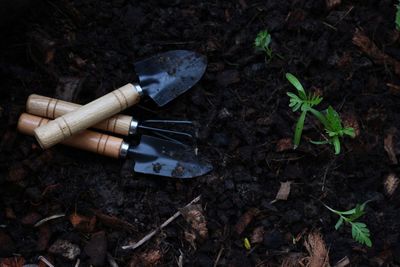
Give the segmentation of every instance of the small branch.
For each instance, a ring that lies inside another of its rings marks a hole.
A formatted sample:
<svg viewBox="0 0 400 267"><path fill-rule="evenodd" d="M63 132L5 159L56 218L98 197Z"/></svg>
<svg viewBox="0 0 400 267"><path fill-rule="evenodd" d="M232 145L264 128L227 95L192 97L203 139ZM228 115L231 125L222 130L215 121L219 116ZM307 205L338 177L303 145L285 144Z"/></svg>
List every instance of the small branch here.
<svg viewBox="0 0 400 267"><path fill-rule="evenodd" d="M152 231L143 238L138 242L131 245L122 246L122 249L129 249L133 250L139 247L145 243L149 240L157 233L162 229L164 228L181 215L181 213L182 212L178 211L161 225L161 226L156 229ZM184 207L186 207L198 202L200 200L201 196L200 195L194 199L189 203Z"/></svg>

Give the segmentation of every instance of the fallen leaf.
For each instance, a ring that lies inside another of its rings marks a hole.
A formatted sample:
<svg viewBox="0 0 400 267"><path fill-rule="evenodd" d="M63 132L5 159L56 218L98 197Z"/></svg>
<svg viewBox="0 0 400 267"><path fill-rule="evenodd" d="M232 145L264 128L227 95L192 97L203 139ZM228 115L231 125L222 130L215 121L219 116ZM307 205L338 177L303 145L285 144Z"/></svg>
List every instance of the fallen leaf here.
<svg viewBox="0 0 400 267"><path fill-rule="evenodd" d="M105 214L100 211L96 210L92 210L95 214L98 220L98 221L107 226L112 228L123 229L132 232L136 232L137 230L137 228L133 225L129 223L114 216Z"/></svg>
<svg viewBox="0 0 400 267"><path fill-rule="evenodd" d="M261 226L254 229L250 238L251 243L254 244L262 243L263 241L265 231L263 226Z"/></svg>
<svg viewBox="0 0 400 267"><path fill-rule="evenodd" d="M197 234L201 239L205 239L208 237L208 233L207 222L204 215L203 210L200 204L193 204L180 209L180 212L187 222L191 224L191 227Z"/></svg>
<svg viewBox="0 0 400 267"><path fill-rule="evenodd" d="M394 95L400 95L400 86L395 84L389 83L385 84L389 87L389 92Z"/></svg>
<svg viewBox="0 0 400 267"><path fill-rule="evenodd" d="M51 236L51 231L49 225L45 224L46 225L41 225L39 228L38 240L37 243L37 249L38 251L42 251L46 250L47 247Z"/></svg>
<svg viewBox="0 0 400 267"><path fill-rule="evenodd" d="M156 249L151 249L139 255L135 255L130 261L128 266L131 267L150 267L157 266L160 262L162 258L162 254L160 250Z"/></svg>
<svg viewBox="0 0 400 267"><path fill-rule="evenodd" d="M387 175L384 181L384 187L386 195L390 196L393 195L393 194L397 188L399 183L399 179L396 175L395 173L391 173Z"/></svg>
<svg viewBox="0 0 400 267"><path fill-rule="evenodd" d="M391 163L394 164L398 164L398 160L397 159L394 144L394 140L393 140L395 133L396 135L397 129L393 127L391 128L390 128L384 139L384 148L388 155Z"/></svg>
<svg viewBox="0 0 400 267"><path fill-rule="evenodd" d="M304 265L300 263L304 257L305 256L301 253L297 253L293 252L294 253L289 253L283 260L281 264L281 267L295 267L304 266Z"/></svg>
<svg viewBox="0 0 400 267"><path fill-rule="evenodd" d="M315 232L311 232L308 236L306 241L304 242L304 246L305 246L309 254L307 258L307 262L308 262L307 266L312 267L325 267L329 266L329 258L328 251L320 233L316 231Z"/></svg>
<svg viewBox="0 0 400 267"><path fill-rule="evenodd" d="M287 151L293 149L293 147L292 138L283 138L278 141L276 147L276 152L282 152Z"/></svg>
<svg viewBox="0 0 400 267"><path fill-rule="evenodd" d="M239 235L242 234L245 229L251 222L254 218L256 216L259 214L259 210L256 208L251 208L242 215L239 219L235 226L235 230Z"/></svg>
<svg viewBox="0 0 400 267"><path fill-rule="evenodd" d="M342 115L342 119L344 127L351 127L354 129L355 137L359 136L360 134L360 127L357 118L354 114L350 113L345 113L343 114Z"/></svg>
<svg viewBox="0 0 400 267"><path fill-rule="evenodd" d="M83 232L91 232L94 230L96 223L96 216L88 217L87 217L75 213L71 214L69 218L71 223L75 229L76 229Z"/></svg>
<svg viewBox="0 0 400 267"><path fill-rule="evenodd" d="M277 194L275 199L278 200L287 200L288 197L290 193L291 187L291 183L293 182L288 181L286 182L281 183L281 185L279 190Z"/></svg>
<svg viewBox="0 0 400 267"><path fill-rule="evenodd" d="M380 50L373 41L368 38L362 30L358 29L357 28L352 38L353 44L354 44L359 47L361 51L368 55L376 64L393 66L392 67L394 68L394 72L398 75L400 75L400 62L389 56Z"/></svg>
<svg viewBox="0 0 400 267"><path fill-rule="evenodd" d="M25 261L23 257L17 256L16 257L4 258L0 259L0 267L22 267L24 265Z"/></svg>
<svg viewBox="0 0 400 267"><path fill-rule="evenodd" d="M326 5L328 9L329 10L341 4L341 0L326 0Z"/></svg>

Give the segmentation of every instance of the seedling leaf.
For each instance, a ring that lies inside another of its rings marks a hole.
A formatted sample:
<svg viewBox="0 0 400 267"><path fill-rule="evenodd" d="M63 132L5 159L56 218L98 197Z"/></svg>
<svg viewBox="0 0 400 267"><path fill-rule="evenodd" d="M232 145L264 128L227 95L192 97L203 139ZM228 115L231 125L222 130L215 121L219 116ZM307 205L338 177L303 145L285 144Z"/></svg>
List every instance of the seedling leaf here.
<svg viewBox="0 0 400 267"><path fill-rule="evenodd" d="M290 73L286 73L286 77L289 82L297 89L300 95L303 99L307 99L305 91L303 87L299 81L295 76Z"/></svg>
<svg viewBox="0 0 400 267"><path fill-rule="evenodd" d="M300 141L304 125L305 119L307 112L307 110L303 110L296 124L295 132L294 143L294 149L296 149L300 143Z"/></svg>

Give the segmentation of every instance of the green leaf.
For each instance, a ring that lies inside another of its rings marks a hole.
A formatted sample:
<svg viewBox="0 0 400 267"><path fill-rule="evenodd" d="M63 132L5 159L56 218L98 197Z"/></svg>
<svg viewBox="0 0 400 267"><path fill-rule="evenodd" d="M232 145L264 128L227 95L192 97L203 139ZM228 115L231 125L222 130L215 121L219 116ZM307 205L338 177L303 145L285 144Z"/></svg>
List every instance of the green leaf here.
<svg viewBox="0 0 400 267"><path fill-rule="evenodd" d="M355 132L354 128L350 127L345 128L343 129L343 133L353 138L355 137Z"/></svg>
<svg viewBox="0 0 400 267"><path fill-rule="evenodd" d="M300 141L304 125L306 115L307 111L308 110L303 110L296 124L295 130L294 143L294 149L296 149L300 143Z"/></svg>
<svg viewBox="0 0 400 267"><path fill-rule="evenodd" d="M311 143L317 145L322 145L330 143L329 141L316 141L310 140Z"/></svg>
<svg viewBox="0 0 400 267"><path fill-rule="evenodd" d="M396 5L396 10L397 8L395 20L396 30L400 31L400 5Z"/></svg>
<svg viewBox="0 0 400 267"><path fill-rule="evenodd" d="M294 75L290 73L286 73L286 78L298 91L300 96L303 100L307 99L307 97L305 91L303 87L299 81Z"/></svg>
<svg viewBox="0 0 400 267"><path fill-rule="evenodd" d="M249 239L248 238L244 238L243 243L244 246L246 250L250 250L251 249L251 245Z"/></svg>
<svg viewBox="0 0 400 267"><path fill-rule="evenodd" d="M360 244L364 244L370 247L372 246L372 243L370 239L370 232L365 223L359 222L353 222L355 223L351 223L352 229L352 235L353 239L360 243Z"/></svg>
<svg viewBox="0 0 400 267"><path fill-rule="evenodd" d="M338 230L340 228L344 221L343 217L340 217L336 224L335 225L335 229Z"/></svg>
<svg viewBox="0 0 400 267"><path fill-rule="evenodd" d="M341 148L340 141L338 136L334 136L332 140L332 142L334 146L335 154L340 154Z"/></svg>

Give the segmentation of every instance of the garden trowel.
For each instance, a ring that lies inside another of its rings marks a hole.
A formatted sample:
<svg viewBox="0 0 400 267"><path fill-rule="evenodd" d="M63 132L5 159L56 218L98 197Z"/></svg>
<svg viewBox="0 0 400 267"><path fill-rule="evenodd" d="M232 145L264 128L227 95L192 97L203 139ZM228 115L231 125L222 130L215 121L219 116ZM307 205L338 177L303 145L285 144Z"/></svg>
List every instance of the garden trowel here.
<svg viewBox="0 0 400 267"><path fill-rule="evenodd" d="M42 148L48 148L62 141L76 133L88 128L139 102L142 96L146 95L153 99L160 106L164 105L186 91L199 81L205 71L207 63L205 57L194 52L183 50L175 50L162 53L134 64L136 73L139 79L139 83L132 84L128 84L114 91L52 121L47 124L35 129L34 133L37 140Z"/></svg>
<svg viewBox="0 0 400 267"><path fill-rule="evenodd" d="M140 173L177 178L191 178L203 175L211 171L212 166L196 154L191 147L179 144L152 136L142 135L138 143L131 145L120 138L88 130L85 130L65 140L62 143L69 146L114 158L124 158L128 156L134 159L133 171ZM34 129L49 123L49 119L25 113L20 116L18 123L18 130L23 133L29 135L33 135Z"/></svg>

